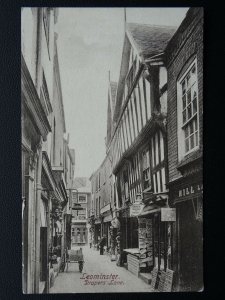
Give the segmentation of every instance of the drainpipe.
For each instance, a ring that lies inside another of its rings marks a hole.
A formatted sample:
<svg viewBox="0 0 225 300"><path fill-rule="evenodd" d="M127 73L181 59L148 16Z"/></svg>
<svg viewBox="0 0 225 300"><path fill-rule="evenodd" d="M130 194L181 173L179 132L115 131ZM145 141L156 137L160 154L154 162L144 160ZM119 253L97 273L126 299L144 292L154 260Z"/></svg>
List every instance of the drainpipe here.
<svg viewBox="0 0 225 300"><path fill-rule="evenodd" d="M38 146L38 161L37 172L36 187L36 191L35 220L35 249L36 247L35 256L35 286L34 284L35 293L39 293L40 270L40 210L41 192L42 188L41 184L42 164L42 137L40 137L40 142Z"/></svg>

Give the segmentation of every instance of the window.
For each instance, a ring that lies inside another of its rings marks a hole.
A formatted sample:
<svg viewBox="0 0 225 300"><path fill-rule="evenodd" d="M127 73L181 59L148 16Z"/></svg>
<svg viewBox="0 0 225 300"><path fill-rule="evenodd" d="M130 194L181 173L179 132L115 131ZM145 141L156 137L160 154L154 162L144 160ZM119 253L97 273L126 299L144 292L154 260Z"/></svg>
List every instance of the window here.
<svg viewBox="0 0 225 300"><path fill-rule="evenodd" d="M78 213L78 219L81 220L85 220L86 218L86 209L82 209L84 210L79 210Z"/></svg>
<svg viewBox="0 0 225 300"><path fill-rule="evenodd" d="M78 198L78 203L87 203L87 195L79 195Z"/></svg>
<svg viewBox="0 0 225 300"><path fill-rule="evenodd" d="M142 161L143 177L143 186L144 190L151 188L151 184L150 163L150 159L149 154L150 154L148 149L147 149L143 151L142 156Z"/></svg>
<svg viewBox="0 0 225 300"><path fill-rule="evenodd" d="M197 83L197 79L196 60L189 68L181 79L178 84L178 123L180 128L178 130L178 140L182 138L182 145L179 145L179 157L181 158L185 155L198 148L199 144L199 135L198 112L198 100Z"/></svg>
<svg viewBox="0 0 225 300"><path fill-rule="evenodd" d="M125 198L125 200L128 200L129 198L129 193L128 178L128 170L127 168L123 171L122 175L122 179L121 190L123 198Z"/></svg>
<svg viewBox="0 0 225 300"><path fill-rule="evenodd" d="M72 192L72 199L74 205L77 201L77 192Z"/></svg>

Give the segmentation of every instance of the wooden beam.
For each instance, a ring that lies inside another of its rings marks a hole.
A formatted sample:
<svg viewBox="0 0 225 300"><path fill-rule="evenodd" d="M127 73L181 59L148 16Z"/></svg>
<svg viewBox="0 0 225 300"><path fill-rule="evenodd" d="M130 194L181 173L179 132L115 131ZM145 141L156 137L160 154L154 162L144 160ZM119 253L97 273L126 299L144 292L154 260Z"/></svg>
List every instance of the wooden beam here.
<svg viewBox="0 0 225 300"><path fill-rule="evenodd" d="M143 124L142 108L141 98L141 95L139 83L138 81L138 87L139 101L140 111L141 119L142 129L144 125Z"/></svg>

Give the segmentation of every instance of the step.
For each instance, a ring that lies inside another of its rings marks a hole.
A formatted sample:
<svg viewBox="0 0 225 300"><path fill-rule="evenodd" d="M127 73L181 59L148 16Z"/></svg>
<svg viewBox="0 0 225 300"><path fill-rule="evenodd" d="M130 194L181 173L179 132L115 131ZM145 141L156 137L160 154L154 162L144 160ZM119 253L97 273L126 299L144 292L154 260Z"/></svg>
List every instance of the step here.
<svg viewBox="0 0 225 300"><path fill-rule="evenodd" d="M151 284L152 278L152 277L151 273L140 273L139 275L139 279L140 277L145 283L150 284Z"/></svg>

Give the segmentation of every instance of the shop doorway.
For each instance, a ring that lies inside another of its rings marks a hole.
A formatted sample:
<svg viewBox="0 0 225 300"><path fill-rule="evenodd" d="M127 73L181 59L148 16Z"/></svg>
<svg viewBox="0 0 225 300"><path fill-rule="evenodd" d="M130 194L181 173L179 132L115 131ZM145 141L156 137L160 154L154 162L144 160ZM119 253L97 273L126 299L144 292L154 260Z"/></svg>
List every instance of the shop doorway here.
<svg viewBox="0 0 225 300"><path fill-rule="evenodd" d="M193 202L192 200L183 202L178 205L179 213L179 237L178 241L179 245L179 249L180 275L180 284L183 291L200 291L203 287L203 241L202 243L203 235L203 230L202 223L201 219L197 219L194 209ZM197 202L197 199L193 200Z"/></svg>

